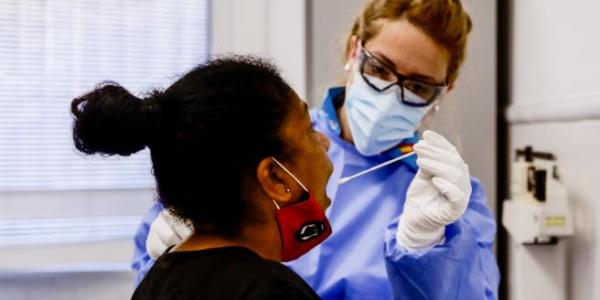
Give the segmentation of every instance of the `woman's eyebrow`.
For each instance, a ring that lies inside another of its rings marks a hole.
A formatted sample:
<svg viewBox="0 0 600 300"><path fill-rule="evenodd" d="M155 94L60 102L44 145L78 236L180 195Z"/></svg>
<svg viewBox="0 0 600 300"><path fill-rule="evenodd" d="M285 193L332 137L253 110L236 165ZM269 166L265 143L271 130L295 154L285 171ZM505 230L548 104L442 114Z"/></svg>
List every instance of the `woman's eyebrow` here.
<svg viewBox="0 0 600 300"><path fill-rule="evenodd" d="M397 70L397 66L385 55L382 53L378 51L374 51L373 54L375 57L375 58L379 60L389 67L393 69L395 71Z"/></svg>
<svg viewBox="0 0 600 300"><path fill-rule="evenodd" d="M388 58L382 53L378 51L374 51L373 54L376 58L382 62L387 66L393 69L395 73L396 72L401 74L407 77L416 79L423 80L426 82L436 82L436 79L431 76L422 74L415 73L407 74L403 74L397 71L397 66Z"/></svg>

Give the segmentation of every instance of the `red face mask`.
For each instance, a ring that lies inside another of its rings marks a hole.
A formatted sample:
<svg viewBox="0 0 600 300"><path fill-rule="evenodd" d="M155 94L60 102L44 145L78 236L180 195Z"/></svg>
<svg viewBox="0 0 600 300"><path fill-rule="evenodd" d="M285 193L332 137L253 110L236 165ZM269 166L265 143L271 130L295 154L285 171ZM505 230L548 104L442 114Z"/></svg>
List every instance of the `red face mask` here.
<svg viewBox="0 0 600 300"><path fill-rule="evenodd" d="M282 247L281 260L285 262L293 260L306 253L326 239L332 232L330 224L323 210L318 204L311 193L308 190L295 176L273 157L274 162L278 164L281 168L296 180L308 195L308 198L299 203L288 206L282 208L274 201L275 206L277 207L276 216L279 227L280 235L282 242Z"/></svg>

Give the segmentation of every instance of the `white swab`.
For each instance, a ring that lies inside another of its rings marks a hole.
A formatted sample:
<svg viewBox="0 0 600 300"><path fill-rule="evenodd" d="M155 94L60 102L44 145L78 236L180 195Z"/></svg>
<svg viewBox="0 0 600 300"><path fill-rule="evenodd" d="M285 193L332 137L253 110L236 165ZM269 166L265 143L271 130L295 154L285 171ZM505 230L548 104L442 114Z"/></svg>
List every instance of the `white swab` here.
<svg viewBox="0 0 600 300"><path fill-rule="evenodd" d="M360 172L351 176L344 177L339 179L338 182L339 185L344 184L353 179L363 175L381 168L396 162L402 160L415 154L415 152L413 151L396 158L387 161L375 166L368 169Z"/></svg>

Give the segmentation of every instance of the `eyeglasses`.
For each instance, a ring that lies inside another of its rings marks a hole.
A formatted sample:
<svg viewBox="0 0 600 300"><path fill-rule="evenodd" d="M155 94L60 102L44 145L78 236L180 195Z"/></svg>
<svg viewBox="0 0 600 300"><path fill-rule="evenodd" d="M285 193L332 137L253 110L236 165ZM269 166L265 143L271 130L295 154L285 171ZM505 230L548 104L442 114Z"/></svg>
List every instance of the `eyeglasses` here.
<svg viewBox="0 0 600 300"><path fill-rule="evenodd" d="M362 47L360 47L360 72L362 77L369 86L380 92L385 91L397 84L400 88L402 102L411 106L427 106L431 104L443 94L446 84L440 84L430 83L410 78L398 73L387 64ZM407 97L404 90L406 89L419 97Z"/></svg>

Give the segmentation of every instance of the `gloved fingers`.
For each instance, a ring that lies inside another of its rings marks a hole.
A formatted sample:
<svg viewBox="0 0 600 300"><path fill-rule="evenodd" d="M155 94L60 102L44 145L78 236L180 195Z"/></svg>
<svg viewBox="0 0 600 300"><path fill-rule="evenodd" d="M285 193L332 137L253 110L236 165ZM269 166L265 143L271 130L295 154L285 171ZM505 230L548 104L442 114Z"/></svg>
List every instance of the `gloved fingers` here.
<svg viewBox="0 0 600 300"><path fill-rule="evenodd" d="M426 180L430 180L434 175L429 172L426 170L422 169L418 169L416 176L415 174L415 179Z"/></svg>
<svg viewBox="0 0 600 300"><path fill-rule="evenodd" d="M188 237L192 235L193 231L191 227L187 224L180 221L180 222L177 223L177 226L175 230L174 230L178 237L180 242L181 241L187 239Z"/></svg>
<svg viewBox="0 0 600 300"><path fill-rule="evenodd" d="M459 183L465 176L464 171L457 168L457 167L426 158L417 158L417 164L419 168L433 175L433 177L440 177L454 183Z"/></svg>
<svg viewBox="0 0 600 300"><path fill-rule="evenodd" d="M465 197L465 192L455 184L447 180L440 177L433 177L432 182L440 192L447 199L451 202L455 202L459 201Z"/></svg>
<svg viewBox="0 0 600 300"><path fill-rule="evenodd" d="M396 231L397 245L402 247L415 250L428 248L437 244L443 239L444 231L445 229L443 225L432 229L422 230L418 229L419 224L408 221L408 220L403 213L399 220L397 233Z"/></svg>
<svg viewBox="0 0 600 300"><path fill-rule="evenodd" d="M441 148L450 149L456 151L456 149L453 144L452 144L445 138L441 135L431 130L426 130L423 134L423 139L428 142Z"/></svg>
<svg viewBox="0 0 600 300"><path fill-rule="evenodd" d="M155 234L162 244L166 245L167 247L176 244L181 240L177 234L173 229L172 224L168 219L168 217L164 210L159 215L152 225L155 229Z"/></svg>
<svg viewBox="0 0 600 300"><path fill-rule="evenodd" d="M172 214L170 210L166 209L163 209L160 213L160 217L163 218L166 223L171 227L173 227L171 226L179 220Z"/></svg>
<svg viewBox="0 0 600 300"><path fill-rule="evenodd" d="M146 242L146 249L150 256L156 259L171 245L168 242L169 230L170 227L162 215L160 213L151 225Z"/></svg>
<svg viewBox="0 0 600 300"><path fill-rule="evenodd" d="M163 210L160 214L168 225L163 232L164 233L163 240L168 243L177 244L191 235L192 230L185 222L174 216L171 212L167 210Z"/></svg>
<svg viewBox="0 0 600 300"><path fill-rule="evenodd" d="M413 148L419 157L435 160L440 162L458 167L464 164L464 162L458 153L426 143L417 143Z"/></svg>
<svg viewBox="0 0 600 300"><path fill-rule="evenodd" d="M148 253L151 258L156 259L161 256L168 247L168 246L164 244L156 234L149 234L147 239L146 242L146 250Z"/></svg>

